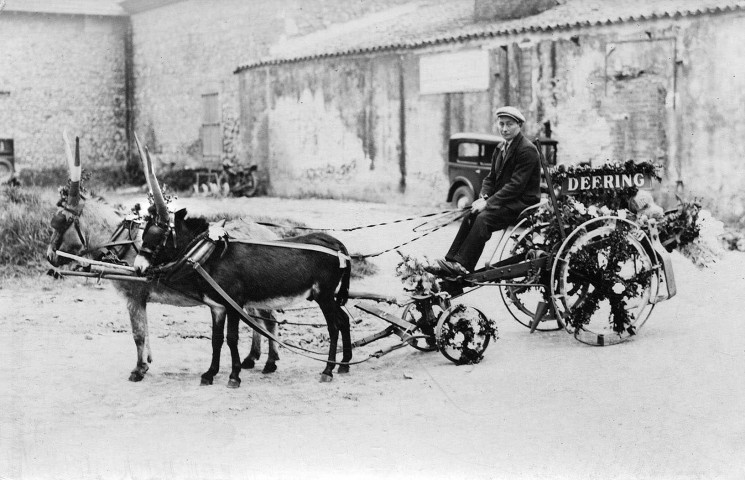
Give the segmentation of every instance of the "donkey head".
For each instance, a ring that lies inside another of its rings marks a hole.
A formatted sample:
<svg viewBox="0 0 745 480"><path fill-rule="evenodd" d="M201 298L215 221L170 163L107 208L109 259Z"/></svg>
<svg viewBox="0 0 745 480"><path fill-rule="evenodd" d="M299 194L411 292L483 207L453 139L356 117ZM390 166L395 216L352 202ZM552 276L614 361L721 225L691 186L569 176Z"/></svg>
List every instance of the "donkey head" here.
<svg viewBox="0 0 745 480"><path fill-rule="evenodd" d="M143 234L143 243L139 253L134 262L134 267L137 272L143 272L153 263L155 255L159 253L172 233L170 226L170 216L165 199L154 172L153 165L147 147L143 147L135 133L135 140L142 163L148 187L153 197L154 204L151 208L151 218L147 225Z"/></svg>
<svg viewBox="0 0 745 480"><path fill-rule="evenodd" d="M58 250L70 253L77 253L86 248L87 242L81 231L79 222L84 206L80 194L81 168L79 146L79 138L76 136L74 157L66 131L63 136L70 174L70 185L66 197L62 198L58 204L59 208L52 218L50 223L53 230L52 236L47 248L46 257L53 266L58 266L64 263L68 263L69 259L57 255Z"/></svg>
<svg viewBox="0 0 745 480"><path fill-rule="evenodd" d="M203 218L186 218L186 209L180 209L173 214L173 223L164 227L151 218L146 225L143 234L143 240L139 255L140 263L135 258L135 268L139 265L145 266L140 272L153 265L163 265L178 259L191 245L196 238L209 229L209 222Z"/></svg>

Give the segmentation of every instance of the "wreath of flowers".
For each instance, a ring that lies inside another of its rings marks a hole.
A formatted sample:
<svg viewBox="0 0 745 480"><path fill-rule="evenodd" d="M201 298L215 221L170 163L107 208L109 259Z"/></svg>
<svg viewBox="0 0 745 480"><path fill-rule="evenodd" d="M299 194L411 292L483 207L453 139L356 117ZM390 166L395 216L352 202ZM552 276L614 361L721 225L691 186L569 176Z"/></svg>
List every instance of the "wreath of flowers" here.
<svg viewBox="0 0 745 480"><path fill-rule="evenodd" d="M637 297L649 286L651 277L654 273L654 269L643 269L639 272L635 267L633 272L624 272L622 267L630 261L636 266L636 250L626 239L633 227L625 222L618 222L615 229L604 239L587 243L573 253L569 265L567 281L575 286L569 294L574 295L584 287L594 287L582 293L580 300L577 304L567 311L566 321L575 328L580 328L588 323L602 301L607 300L610 306L610 321L613 331L620 334L625 331L631 334L635 333L632 323L633 319L626 309L626 299ZM602 256L606 261L599 261Z"/></svg>
<svg viewBox="0 0 745 480"><path fill-rule="evenodd" d="M405 254L398 252L403 259L397 266L395 271L397 276L401 278L405 290L411 292L416 295L430 295L438 292L439 288L434 275L425 270L429 265L428 259L421 260Z"/></svg>
<svg viewBox="0 0 745 480"><path fill-rule="evenodd" d="M498 339L498 330L495 323L473 308L469 308L464 305L458 305L451 312L449 321L443 323L438 340L438 347L442 350L454 350L460 352L459 364L478 364L483 358L483 352L489 339Z"/></svg>
<svg viewBox="0 0 745 480"><path fill-rule="evenodd" d="M699 237L701 226L699 222L699 216L701 209L701 204L695 202L680 202L677 210L667 213L658 225L659 234L661 241L669 252L676 248L682 248L692 243L695 239Z"/></svg>

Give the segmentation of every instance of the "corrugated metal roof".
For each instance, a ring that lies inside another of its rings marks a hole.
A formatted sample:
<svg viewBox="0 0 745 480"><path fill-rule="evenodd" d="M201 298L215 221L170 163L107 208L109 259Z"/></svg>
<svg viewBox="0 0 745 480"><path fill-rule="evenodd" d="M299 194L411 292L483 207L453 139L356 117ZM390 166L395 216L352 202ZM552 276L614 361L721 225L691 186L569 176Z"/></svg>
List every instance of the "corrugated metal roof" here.
<svg viewBox="0 0 745 480"><path fill-rule="evenodd" d="M722 13L745 10L745 0L561 0L559 5L536 15L519 19L489 22L474 22L474 0L421 0L412 3L305 36L296 38L279 45L266 58L237 67L236 73L246 69L308 60L387 51L397 51L436 45L525 33L536 33L621 23Z"/></svg>
<svg viewBox="0 0 745 480"><path fill-rule="evenodd" d="M42 13L84 15L117 16L123 16L128 15L119 4L119 0L6 0L5 11L12 12Z"/></svg>

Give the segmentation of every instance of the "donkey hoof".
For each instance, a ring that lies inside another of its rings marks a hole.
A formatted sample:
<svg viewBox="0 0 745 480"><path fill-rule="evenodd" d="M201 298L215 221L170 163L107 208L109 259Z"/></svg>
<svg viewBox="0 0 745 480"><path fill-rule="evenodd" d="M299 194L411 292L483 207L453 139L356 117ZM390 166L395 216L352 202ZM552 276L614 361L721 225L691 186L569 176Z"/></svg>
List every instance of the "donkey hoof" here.
<svg viewBox="0 0 745 480"><path fill-rule="evenodd" d="M241 368L244 369L253 369L255 365L255 361L253 359L247 358L241 363Z"/></svg>
<svg viewBox="0 0 745 480"><path fill-rule="evenodd" d="M333 375L329 373L321 373L319 381L322 383L331 382L333 379Z"/></svg>
<svg viewBox="0 0 745 480"><path fill-rule="evenodd" d="M340 365L337 370L337 373L342 374L348 374L350 370L349 365Z"/></svg>
<svg viewBox="0 0 745 480"><path fill-rule="evenodd" d="M262 371L263 374L269 374L274 372L278 369L277 368L276 364L266 364Z"/></svg>
<svg viewBox="0 0 745 480"><path fill-rule="evenodd" d="M129 377L129 381L134 382L139 382L143 380L144 378L144 374L140 372L136 371L132 371Z"/></svg>
<svg viewBox="0 0 745 480"><path fill-rule="evenodd" d="M240 379L235 379L231 378L228 383L227 386L229 388L238 388L240 387L241 381Z"/></svg>
<svg viewBox="0 0 745 480"><path fill-rule="evenodd" d="M201 377L201 380L200 385L203 386L208 386L213 384L213 378L209 377Z"/></svg>

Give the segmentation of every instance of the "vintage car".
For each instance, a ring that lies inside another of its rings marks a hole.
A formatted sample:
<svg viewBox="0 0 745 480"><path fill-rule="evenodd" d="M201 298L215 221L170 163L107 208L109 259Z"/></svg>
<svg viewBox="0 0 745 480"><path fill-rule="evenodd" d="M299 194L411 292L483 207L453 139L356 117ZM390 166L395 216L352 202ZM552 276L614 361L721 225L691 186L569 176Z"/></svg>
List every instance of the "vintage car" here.
<svg viewBox="0 0 745 480"><path fill-rule="evenodd" d="M448 149L448 174L450 185L447 196L447 201L457 208L463 208L471 204L480 190L483 179L487 176L490 170L492 157L495 150L501 146L504 140L501 136L481 133L455 133L450 137ZM549 139L540 139L544 155L550 165L556 165L557 141Z"/></svg>

